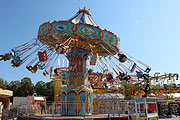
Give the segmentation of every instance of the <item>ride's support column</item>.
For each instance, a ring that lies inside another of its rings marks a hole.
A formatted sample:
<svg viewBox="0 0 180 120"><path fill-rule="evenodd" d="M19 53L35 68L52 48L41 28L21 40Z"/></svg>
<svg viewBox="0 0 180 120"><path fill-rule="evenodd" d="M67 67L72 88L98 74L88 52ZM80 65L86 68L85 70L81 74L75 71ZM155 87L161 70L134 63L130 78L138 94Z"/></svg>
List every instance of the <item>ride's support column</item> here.
<svg viewBox="0 0 180 120"><path fill-rule="evenodd" d="M61 98L60 97L61 92L62 88L62 79L58 78L54 78L56 79L53 79L54 85L54 101L61 101L57 99Z"/></svg>
<svg viewBox="0 0 180 120"><path fill-rule="evenodd" d="M71 87L75 88L83 86L87 86L88 84L88 79L86 67L86 61L88 57L89 53L90 52L86 52L81 50L75 49L71 49L71 52L67 53L67 56L66 56L69 61L69 73L68 86Z"/></svg>
<svg viewBox="0 0 180 120"><path fill-rule="evenodd" d="M88 79L86 67L86 61L88 57L89 54L90 53L85 51L77 49L71 49L71 52L67 53L67 56L66 56L69 61L69 72L68 83L68 87L62 89L62 115L69 116L77 116L92 115L93 101L93 92L91 88L88 88Z"/></svg>

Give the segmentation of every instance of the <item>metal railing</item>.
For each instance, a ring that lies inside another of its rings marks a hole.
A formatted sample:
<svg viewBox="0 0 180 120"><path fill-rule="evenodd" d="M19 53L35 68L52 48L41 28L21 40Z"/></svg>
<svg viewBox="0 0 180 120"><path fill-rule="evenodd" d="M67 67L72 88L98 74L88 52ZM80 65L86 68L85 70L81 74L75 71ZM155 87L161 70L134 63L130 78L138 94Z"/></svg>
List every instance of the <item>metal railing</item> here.
<svg viewBox="0 0 180 120"><path fill-rule="evenodd" d="M26 104L22 104L17 108L18 110L18 112L17 112L19 115L24 114L43 114L60 115L73 115L73 114L72 112L69 112L69 108L70 110L72 106L75 112L76 111L76 113L74 113L74 116L75 115L86 114L87 111L86 110L90 104L91 103L85 103L77 102L79 103L72 102L74 103L68 102L70 103L50 103L46 102L43 106L41 103L34 104L32 103Z"/></svg>
<svg viewBox="0 0 180 120"><path fill-rule="evenodd" d="M108 114L122 116L126 115L135 114L136 113L135 108L135 101L131 101L109 100L95 100L94 102L93 100L93 105L92 107L93 111L90 111L90 105L91 107L92 103L85 103L81 102L75 103L76 102L70 103L61 103L45 102L44 104L44 108L43 106L40 102L35 104L36 103L22 103L21 105L17 106L13 106L14 111L12 116L16 116L29 115L40 116L42 113L44 117L52 116L50 117L59 117L63 115L68 116L73 115L77 115L84 116L89 113L98 114ZM73 109L74 111L71 110ZM9 116L9 113L8 114Z"/></svg>
<svg viewBox="0 0 180 120"><path fill-rule="evenodd" d="M94 101L93 111L99 114L119 114L117 115L124 114L135 114L136 112L135 105L135 101L128 101L112 100L96 100L98 101Z"/></svg>

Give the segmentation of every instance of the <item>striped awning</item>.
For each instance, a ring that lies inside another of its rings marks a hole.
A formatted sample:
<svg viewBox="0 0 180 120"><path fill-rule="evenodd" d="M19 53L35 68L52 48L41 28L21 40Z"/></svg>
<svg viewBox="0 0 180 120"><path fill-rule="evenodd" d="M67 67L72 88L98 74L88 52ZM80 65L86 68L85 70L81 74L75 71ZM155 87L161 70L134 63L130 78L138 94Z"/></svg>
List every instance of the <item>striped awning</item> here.
<svg viewBox="0 0 180 120"><path fill-rule="evenodd" d="M90 11L85 9L86 8L82 9L79 9L79 10L74 16L67 20L68 21L73 21L71 22L75 24L79 23L90 24L90 25L97 26L97 25L92 18L90 14Z"/></svg>
<svg viewBox="0 0 180 120"><path fill-rule="evenodd" d="M9 90L5 90L1 88L0 89L0 98L3 97L9 97L13 96L13 91Z"/></svg>

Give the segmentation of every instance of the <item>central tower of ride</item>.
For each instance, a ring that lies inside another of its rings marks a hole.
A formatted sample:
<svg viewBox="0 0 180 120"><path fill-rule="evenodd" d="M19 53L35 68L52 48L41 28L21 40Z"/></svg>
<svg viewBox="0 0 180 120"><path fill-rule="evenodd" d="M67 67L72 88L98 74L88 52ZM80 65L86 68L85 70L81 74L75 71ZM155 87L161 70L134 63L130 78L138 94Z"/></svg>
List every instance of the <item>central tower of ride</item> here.
<svg viewBox="0 0 180 120"><path fill-rule="evenodd" d="M93 110L93 90L89 87L88 82L88 73L86 69L86 62L90 55L90 65L95 65L97 60L97 56L104 56L113 55L117 54L118 50L117 46L119 39L112 32L105 30L101 30L92 18L89 10L84 9L80 9L73 17L65 21L55 21L51 23L47 22L39 26L38 39L42 44L49 46L50 49L55 51L61 54L65 54L65 55L69 61L68 83L67 87L62 89L62 102L63 100L62 109L62 115L91 115Z"/></svg>

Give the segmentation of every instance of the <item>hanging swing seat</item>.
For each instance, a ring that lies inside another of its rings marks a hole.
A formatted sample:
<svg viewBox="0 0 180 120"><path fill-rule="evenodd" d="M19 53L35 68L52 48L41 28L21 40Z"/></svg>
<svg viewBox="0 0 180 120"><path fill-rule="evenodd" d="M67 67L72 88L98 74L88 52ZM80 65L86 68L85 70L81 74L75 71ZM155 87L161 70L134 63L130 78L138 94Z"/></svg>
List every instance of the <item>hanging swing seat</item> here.
<svg viewBox="0 0 180 120"><path fill-rule="evenodd" d="M127 56L123 54L118 53L119 59L119 61L123 63L127 61Z"/></svg>
<svg viewBox="0 0 180 120"><path fill-rule="evenodd" d="M60 54L63 54L67 52L69 47L61 44L57 46L55 50Z"/></svg>
<svg viewBox="0 0 180 120"><path fill-rule="evenodd" d="M45 70L43 73L44 76L49 75L49 73Z"/></svg>
<svg viewBox="0 0 180 120"><path fill-rule="evenodd" d="M74 71L74 70L76 66L77 65L69 65L69 69L70 71Z"/></svg>
<svg viewBox="0 0 180 120"><path fill-rule="evenodd" d="M138 64L134 63L130 71L131 73L134 72L135 69L137 65Z"/></svg>
<svg viewBox="0 0 180 120"><path fill-rule="evenodd" d="M34 66L28 65L26 67L30 72L35 73L37 72L38 66L36 63Z"/></svg>
<svg viewBox="0 0 180 120"><path fill-rule="evenodd" d="M0 55L1 59L0 60L2 60L6 61L11 59L11 55L7 53L8 54L2 55Z"/></svg>
<svg viewBox="0 0 180 120"><path fill-rule="evenodd" d="M42 62L46 62L48 59L47 52L45 51L41 52L38 52L39 61Z"/></svg>
<svg viewBox="0 0 180 120"><path fill-rule="evenodd" d="M40 63L42 64L38 64L38 68L42 70L45 69L45 63Z"/></svg>
<svg viewBox="0 0 180 120"><path fill-rule="evenodd" d="M9 60L11 59L11 55L9 54L5 54L4 61Z"/></svg>
<svg viewBox="0 0 180 120"><path fill-rule="evenodd" d="M36 73L38 69L38 65L36 65L38 64L34 65L31 71L32 73Z"/></svg>
<svg viewBox="0 0 180 120"><path fill-rule="evenodd" d="M127 76L125 75L127 74L119 72L119 76L117 76L121 79L119 80L125 80L123 79Z"/></svg>
<svg viewBox="0 0 180 120"><path fill-rule="evenodd" d="M109 70L110 69L104 69L103 74L107 74Z"/></svg>
<svg viewBox="0 0 180 120"><path fill-rule="evenodd" d="M151 70L151 68L149 67L143 72L149 73Z"/></svg>
<svg viewBox="0 0 180 120"><path fill-rule="evenodd" d="M30 71L34 68L30 65L27 65L26 68Z"/></svg>
<svg viewBox="0 0 180 120"><path fill-rule="evenodd" d="M19 67L21 65L22 59L20 63L15 63L17 62L13 59L14 60L11 60L12 67Z"/></svg>
<svg viewBox="0 0 180 120"><path fill-rule="evenodd" d="M13 59L16 64L20 64L22 61L19 56L15 57L14 56L12 57Z"/></svg>
<svg viewBox="0 0 180 120"><path fill-rule="evenodd" d="M96 65L98 56L98 53L95 53L91 55L90 61L90 65Z"/></svg>
<svg viewBox="0 0 180 120"><path fill-rule="evenodd" d="M138 71L136 76L138 77L138 79L142 77L143 73L141 70L139 73Z"/></svg>
<svg viewBox="0 0 180 120"><path fill-rule="evenodd" d="M88 72L89 76L91 74L93 70L91 69L89 69Z"/></svg>
<svg viewBox="0 0 180 120"><path fill-rule="evenodd" d="M179 76L180 75L176 74L176 80L178 80Z"/></svg>
<svg viewBox="0 0 180 120"><path fill-rule="evenodd" d="M54 69L54 72L57 77L58 75L58 68Z"/></svg>
<svg viewBox="0 0 180 120"><path fill-rule="evenodd" d="M104 88L108 88L107 83L103 83L102 87Z"/></svg>
<svg viewBox="0 0 180 120"><path fill-rule="evenodd" d="M122 77L121 75L121 80L129 81L127 80L131 79L131 76L129 75L127 75L123 73Z"/></svg>
<svg viewBox="0 0 180 120"><path fill-rule="evenodd" d="M13 59L14 60L10 62L15 66L20 66L22 61L19 56L20 55L20 51L18 50L16 50L12 49L11 52L11 56Z"/></svg>
<svg viewBox="0 0 180 120"><path fill-rule="evenodd" d="M108 82L113 83L114 82L113 77L114 76L110 73L108 73L106 77L107 81L110 81Z"/></svg>
<svg viewBox="0 0 180 120"><path fill-rule="evenodd" d="M143 74L142 76L145 80L149 80L149 74Z"/></svg>
<svg viewBox="0 0 180 120"><path fill-rule="evenodd" d="M18 50L12 49L11 51L11 55L15 57L16 57L20 55L20 51Z"/></svg>

